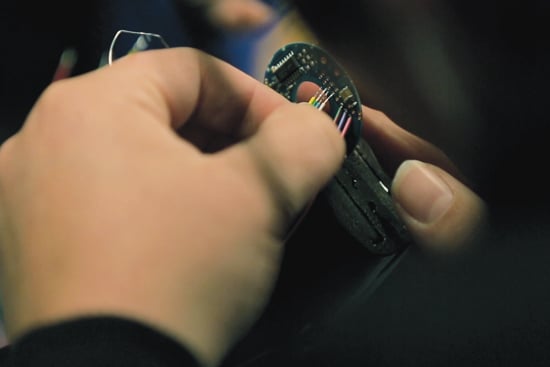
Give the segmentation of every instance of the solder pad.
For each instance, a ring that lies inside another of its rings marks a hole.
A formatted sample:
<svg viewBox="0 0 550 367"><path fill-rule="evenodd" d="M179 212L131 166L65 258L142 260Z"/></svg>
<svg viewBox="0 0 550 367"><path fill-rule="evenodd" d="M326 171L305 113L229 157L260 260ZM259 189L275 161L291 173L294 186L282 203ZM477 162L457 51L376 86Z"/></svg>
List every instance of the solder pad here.
<svg viewBox="0 0 550 367"><path fill-rule="evenodd" d="M288 44L276 51L266 69L264 77L264 83L291 101L298 102L298 90L300 85L307 81L316 84L319 88L316 94L309 99L309 103L325 111L333 117L335 123L345 137L348 153L352 151L359 139L361 134L362 118L360 97L351 79L337 61L324 50L313 44L298 42Z"/></svg>

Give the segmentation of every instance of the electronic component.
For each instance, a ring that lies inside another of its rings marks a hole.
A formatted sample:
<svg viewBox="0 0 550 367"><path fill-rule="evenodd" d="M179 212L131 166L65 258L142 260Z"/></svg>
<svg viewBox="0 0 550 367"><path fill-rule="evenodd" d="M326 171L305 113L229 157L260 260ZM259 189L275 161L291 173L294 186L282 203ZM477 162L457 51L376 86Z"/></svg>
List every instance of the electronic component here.
<svg viewBox="0 0 550 367"><path fill-rule="evenodd" d="M264 78L264 83L284 96L291 101L297 102L300 85L305 82L314 83L318 88L313 96L309 98L309 103L328 112L333 118L337 127L345 138L348 152L352 151L359 139L361 132L361 104L359 95L352 81L339 64L327 53L316 45L305 43L291 43L278 50L273 56L271 61L267 67Z"/></svg>

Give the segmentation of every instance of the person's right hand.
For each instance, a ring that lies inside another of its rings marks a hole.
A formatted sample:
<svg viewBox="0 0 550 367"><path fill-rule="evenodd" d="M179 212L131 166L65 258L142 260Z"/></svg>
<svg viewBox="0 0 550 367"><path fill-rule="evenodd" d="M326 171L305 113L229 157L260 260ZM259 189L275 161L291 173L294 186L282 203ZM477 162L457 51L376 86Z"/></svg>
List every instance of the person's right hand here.
<svg viewBox="0 0 550 367"><path fill-rule="evenodd" d="M228 31L244 31L256 29L266 25L274 19L276 14L275 10L260 0L178 0L185 2L204 8L205 14L210 24L218 28Z"/></svg>
<svg viewBox="0 0 550 367"><path fill-rule="evenodd" d="M469 241L483 224L486 216L486 209L484 201L464 183L464 179L458 169L442 151L430 143L403 129L382 112L368 107L363 107L364 136L375 152L380 162L390 175L394 175L391 191L398 212L417 243L431 250L444 251L458 249Z"/></svg>

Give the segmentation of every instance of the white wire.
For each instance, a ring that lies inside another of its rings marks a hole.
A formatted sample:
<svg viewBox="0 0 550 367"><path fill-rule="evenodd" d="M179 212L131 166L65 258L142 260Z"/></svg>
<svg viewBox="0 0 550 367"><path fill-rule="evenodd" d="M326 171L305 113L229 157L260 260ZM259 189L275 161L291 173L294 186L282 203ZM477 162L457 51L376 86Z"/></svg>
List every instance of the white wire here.
<svg viewBox="0 0 550 367"><path fill-rule="evenodd" d="M113 52L114 46L118 37L122 34L124 33L128 34L132 34L142 36L148 36L158 38L163 45L167 48L169 48L169 46L162 36L158 34L145 32L132 31L128 30L120 30L118 31L117 31L111 42L109 49L108 56L108 64L111 65L113 61Z"/></svg>

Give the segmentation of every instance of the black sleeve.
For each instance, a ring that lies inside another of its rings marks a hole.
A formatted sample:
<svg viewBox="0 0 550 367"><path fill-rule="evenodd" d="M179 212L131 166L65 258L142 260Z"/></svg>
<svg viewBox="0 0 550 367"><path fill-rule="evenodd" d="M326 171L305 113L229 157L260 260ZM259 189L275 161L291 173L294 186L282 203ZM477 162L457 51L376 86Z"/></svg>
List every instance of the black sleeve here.
<svg viewBox="0 0 550 367"><path fill-rule="evenodd" d="M92 317L68 321L45 327L32 331L13 344L0 351L0 367L72 367L76 366L83 367L91 366L112 367L123 367L127 366L138 367L199 367L198 363L187 349L174 340L154 329L135 321L112 317Z"/></svg>

